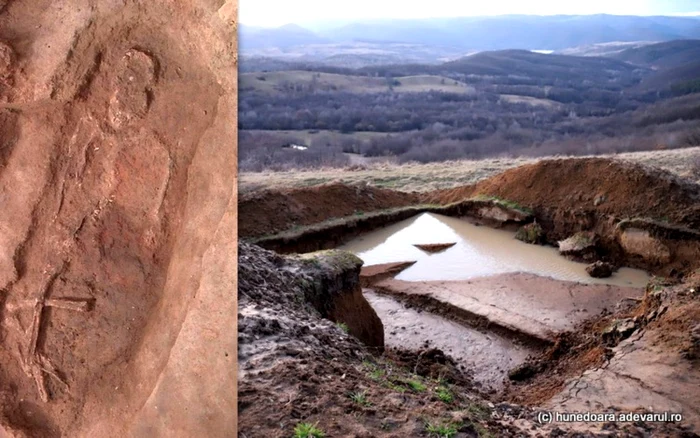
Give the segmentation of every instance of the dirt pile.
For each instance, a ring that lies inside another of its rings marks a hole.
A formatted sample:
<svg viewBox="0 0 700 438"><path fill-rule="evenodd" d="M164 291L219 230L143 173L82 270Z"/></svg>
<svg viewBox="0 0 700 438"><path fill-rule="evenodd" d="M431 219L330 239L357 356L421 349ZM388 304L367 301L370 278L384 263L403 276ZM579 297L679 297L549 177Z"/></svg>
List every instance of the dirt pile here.
<svg viewBox="0 0 700 438"><path fill-rule="evenodd" d="M511 169L471 186L438 191L425 195L425 201L444 204L455 202L477 195L497 196L536 210L547 208L565 211L590 210L599 215L610 215L620 218L642 216L664 220L700 229L700 186L681 179L667 172L635 164L603 158L545 160Z"/></svg>
<svg viewBox="0 0 700 438"><path fill-rule="evenodd" d="M287 357L302 359L308 356L324 355L329 358L352 358L359 353L363 358L369 354L361 348L361 344L356 338L346 334L340 326L323 317L308 298L320 299L314 286L318 281L301 261L285 258L253 245L240 243L238 263L239 269L238 340L239 380L245 379L250 370L258 371L276 366Z"/></svg>
<svg viewBox="0 0 700 438"><path fill-rule="evenodd" d="M332 250L307 254L297 257L302 269L308 273L312 279L311 284L312 288L306 291L305 299L312 304L321 316L337 323L349 333L357 338L373 351L380 352L384 350L384 329L381 321L374 310L368 303L362 293L360 275L362 260L350 253Z"/></svg>
<svg viewBox="0 0 700 438"><path fill-rule="evenodd" d="M423 202L446 204L477 196L490 196L531 209L543 232L543 239L555 247L559 241L570 242L583 232L591 236L590 244L577 258L591 262L602 260L621 265L642 268L664 276L684 274L700 266L696 255L700 248L700 186L666 172L636 164L601 158L547 160L509 170L474 185L424 195ZM574 248L573 252L582 252Z"/></svg>
<svg viewBox="0 0 700 438"><path fill-rule="evenodd" d="M339 184L326 185L301 189L293 189L281 191L264 191L241 196L239 204L239 236L246 238L278 233L299 226L310 225L332 219L386 209L418 204L418 195L372 187L354 186Z"/></svg>
<svg viewBox="0 0 700 438"><path fill-rule="evenodd" d="M236 101L234 6L231 2L196 1L185 4L162 1L150 2L15 0L0 3L0 195L3 205L0 216L0 431L12 436L225 436L235 425L233 390L233 342L227 334L234 328L234 282L231 258L236 202L230 170L235 164L234 150Z"/></svg>

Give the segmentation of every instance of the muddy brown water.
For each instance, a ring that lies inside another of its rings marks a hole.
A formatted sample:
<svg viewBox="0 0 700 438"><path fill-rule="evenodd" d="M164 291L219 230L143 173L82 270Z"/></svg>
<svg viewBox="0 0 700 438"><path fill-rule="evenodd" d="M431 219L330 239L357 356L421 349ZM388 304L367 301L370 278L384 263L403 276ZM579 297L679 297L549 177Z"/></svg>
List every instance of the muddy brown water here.
<svg viewBox="0 0 700 438"><path fill-rule="evenodd" d="M608 284L620 286L644 287L650 278L645 271L622 267L609 278L603 279L592 278L585 271L586 264L574 262L562 257L554 247L527 244L514 238L514 232L475 225L464 220L431 213L426 213L365 234L338 248L355 253L368 265L405 261L417 261L414 265L397 275L397 279L406 281L463 280L506 273L523 272L550 277L561 280L593 284ZM457 242L454 246L438 253L431 254L416 248L414 244L446 243Z"/></svg>

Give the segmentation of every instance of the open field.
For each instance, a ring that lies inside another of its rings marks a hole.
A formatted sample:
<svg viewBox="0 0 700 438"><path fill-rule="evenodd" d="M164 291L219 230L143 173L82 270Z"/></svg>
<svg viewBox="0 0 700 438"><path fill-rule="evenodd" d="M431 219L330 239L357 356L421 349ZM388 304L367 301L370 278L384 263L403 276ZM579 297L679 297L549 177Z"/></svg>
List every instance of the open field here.
<svg viewBox="0 0 700 438"><path fill-rule="evenodd" d="M355 141L365 141L380 137L385 137L389 135L396 135L396 133L391 133L371 131L358 131L347 133L343 133L338 131L328 130L246 130L252 134L270 134L277 135L281 138L287 137L296 138L304 142L305 145L309 145L317 138L323 137L329 140L338 141L342 141L346 139L351 139Z"/></svg>
<svg viewBox="0 0 700 438"><path fill-rule="evenodd" d="M334 182L353 184L365 183L369 185L407 191L423 192L473 183L513 167L543 159L544 158L493 158L495 159L450 161L441 163L415 164L411 163L400 165L388 162L359 166L350 166L344 169L322 169L307 171L244 173L239 174L239 186L242 193L268 188L299 187L311 186ZM700 182L700 175L694 173L693 164L700 159L700 147L682 149L627 153L609 156L628 161L636 162L666 170L685 178Z"/></svg>
<svg viewBox="0 0 700 438"><path fill-rule="evenodd" d="M528 96L524 96L505 94L500 95L500 100L510 103L524 103L535 106L542 106L550 108L558 108L562 106L560 103L552 100L536 98Z"/></svg>
<svg viewBox="0 0 700 438"><path fill-rule="evenodd" d="M287 87L297 87L304 90L311 88L317 91L331 91L361 93L380 93L390 91L389 81L383 77L358 76L306 71L277 71L279 72L247 73L240 75L239 86L243 90L271 93L279 92ZM396 93L409 92L419 92L436 91L454 93L474 93L474 88L464 83L440 76L434 75L414 75L392 78L393 83L391 87Z"/></svg>

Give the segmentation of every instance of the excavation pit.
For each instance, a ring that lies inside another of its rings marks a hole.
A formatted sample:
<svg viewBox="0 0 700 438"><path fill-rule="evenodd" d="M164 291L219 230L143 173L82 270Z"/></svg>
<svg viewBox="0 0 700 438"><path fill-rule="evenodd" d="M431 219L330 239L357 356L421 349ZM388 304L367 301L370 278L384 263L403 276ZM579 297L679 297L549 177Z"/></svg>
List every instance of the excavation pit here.
<svg viewBox="0 0 700 438"><path fill-rule="evenodd" d="M592 278L585 272L586 264L572 261L561 256L556 248L524 243L515 239L513 232L473 224L462 219L426 213L363 235L339 248L354 253L365 262L364 272L370 273L363 283L365 296L383 322L386 346L409 348L435 347L447 352L487 390L500 390L504 385L509 371L525 362L529 355L538 353L555 342L558 333L575 329L576 325L607 310L613 311L620 302L640 299L651 276L639 269L621 268L608 279ZM436 253L427 253L414 245L456 241L453 246ZM380 272L383 266L388 270L385 276Z"/></svg>

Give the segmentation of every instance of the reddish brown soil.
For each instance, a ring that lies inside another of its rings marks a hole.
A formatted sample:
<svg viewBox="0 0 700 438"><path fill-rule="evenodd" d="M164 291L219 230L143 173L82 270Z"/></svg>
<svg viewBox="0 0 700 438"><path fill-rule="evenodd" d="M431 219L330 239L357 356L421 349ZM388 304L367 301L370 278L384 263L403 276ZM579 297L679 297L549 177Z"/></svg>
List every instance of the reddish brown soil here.
<svg viewBox="0 0 700 438"><path fill-rule="evenodd" d="M562 333L557 338L556 343L542 354L520 367L521 372L533 374L522 381L513 381L506 388L499 397L510 402L532 406L537 406L549 400L561 391L569 378L578 376L585 371L602 365L610 354L610 350L602 342L600 332L614 319L608 315L581 324L575 331Z"/></svg>
<svg viewBox="0 0 700 438"><path fill-rule="evenodd" d="M402 271L416 263L415 261L409 261L405 262L400 262L363 266L360 275L360 283L362 287L369 287L382 280L393 277Z"/></svg>
<svg viewBox="0 0 700 438"><path fill-rule="evenodd" d="M474 185L434 192L425 196L424 201L446 204L481 194L500 197L534 209L542 207L567 211L580 209L591 210L600 215L612 215L620 218L643 216L658 219L663 219L695 228L700 228L700 186L681 180L667 172L604 158L546 160L508 170ZM599 205L595 206L595 200L600 197Z"/></svg>
<svg viewBox="0 0 700 438"><path fill-rule="evenodd" d="M171 368L169 356L179 356L176 346L191 308L199 307L213 287L201 268L205 252L232 239L231 233L221 233L216 243L213 237L234 193L230 170L236 163L230 138L236 138L231 119L235 115L234 28L219 9L224 2L198 1L188 3L113 1L16 0L0 3L0 195L3 205L0 215L0 429L14 436L144 436L201 433L211 436L236 423L218 415L233 406L233 398L219 400L208 425L192 424L192 415L173 415L171 403L160 404L159 418L144 427L141 409L153 409L149 396L163 397L161 390L172 383L163 373ZM222 353L208 362L210 371L233 365ZM42 314L33 302L47 298ZM233 300L223 299L216 304L225 309ZM225 317L220 323L232 325L234 320ZM212 408L207 401L195 410ZM199 302L190 306L196 293Z"/></svg>
<svg viewBox="0 0 700 438"><path fill-rule="evenodd" d="M278 191L264 191L242 196L239 201L239 237L257 237L289 230L297 226L310 225L332 219L379 210L418 204L418 195L371 187L349 186L340 183L307 188Z"/></svg>
<svg viewBox="0 0 700 438"><path fill-rule="evenodd" d="M532 376L511 383L501 395L503 399L516 403L527 405L538 405L548 400L561 391L568 379L580 376L584 371L602 366L612 355L612 349L622 339L606 339L601 333L616 320L628 318L635 318L637 330L642 329L652 333L656 340L656 344L670 352L680 352L690 356L697 347L698 340L693 338L693 329L700 321L700 305L697 301L697 296L690 292L685 292L689 287L685 284L675 286L666 286L672 295L662 303L654 294L655 287L650 288L642 301L634 304L628 301L628 306L614 313L606 313L583 322L574 330L562 333L558 336L557 343L539 356L534 358L523 366ZM696 361L700 358L692 356L688 358Z"/></svg>
<svg viewBox="0 0 700 438"><path fill-rule="evenodd" d="M476 427L485 427L498 436L515 436L517 429L489 422L490 410L482 401L472 401L463 395L469 384L439 350L421 352L388 351L386 357L378 361L360 363L352 360L332 360L311 356L283 363L273 369L246 379L240 383L239 433L251 437L290 437L298 423L313 423L330 437L385 437L390 438L427 436L426 423L461 423L460 431L467 437L479 437ZM438 376L446 381L445 386L452 388L454 400L448 404L438 399L435 391ZM364 393L366 404L361 404L352 400L350 395ZM409 380L423 383L425 389L415 390L408 385ZM413 375L413 370L419 372L418 376Z"/></svg>

